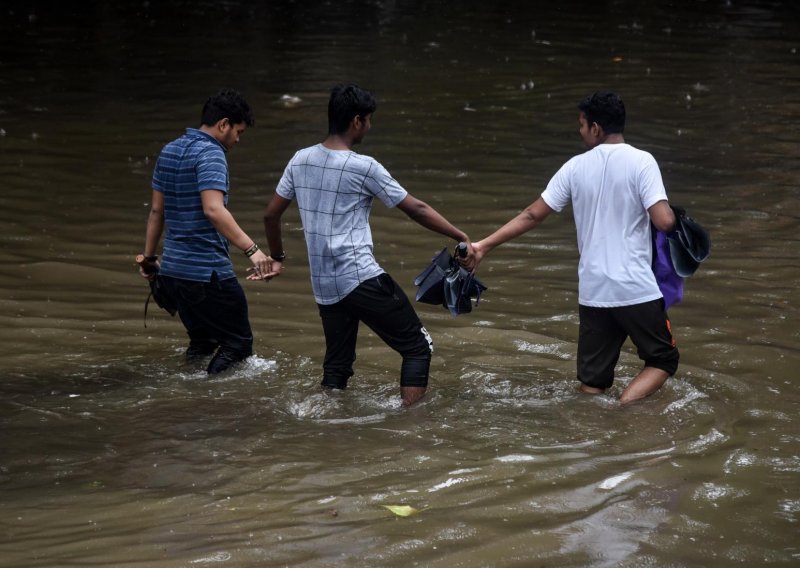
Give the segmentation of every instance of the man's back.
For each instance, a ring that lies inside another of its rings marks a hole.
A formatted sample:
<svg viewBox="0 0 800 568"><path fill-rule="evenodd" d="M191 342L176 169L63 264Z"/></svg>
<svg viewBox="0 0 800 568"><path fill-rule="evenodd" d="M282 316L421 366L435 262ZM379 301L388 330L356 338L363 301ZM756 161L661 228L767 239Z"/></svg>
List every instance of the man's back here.
<svg viewBox="0 0 800 568"><path fill-rule="evenodd" d="M383 272L374 257L369 217L374 197L378 197L389 207L394 207L408 194L376 160L349 150L331 150L319 144L298 151L289 163L277 187L277 194L287 199L296 199L302 220L310 263L312 282L316 301L321 304L331 304L339 301L362 282Z"/></svg>
<svg viewBox="0 0 800 568"><path fill-rule="evenodd" d="M190 280L209 281L212 272L216 272L219 279L231 278L235 276L228 252L228 243L217 231L204 214L200 190L213 188L224 192L226 199L229 185L227 164L223 148L210 136L198 130L189 128L184 135L165 146L158 159L153 176L153 188L164 193L164 215L167 229L164 244L164 252L160 270L163 275Z"/></svg>
<svg viewBox="0 0 800 568"><path fill-rule="evenodd" d="M579 268L579 301L583 306L610 307L637 304L662 297L651 270L651 234L647 209L667 197L657 164L650 154L624 143L614 144L602 144L568 161L554 176L542 196L551 208L559 212L568 203L572 202L581 257Z"/></svg>

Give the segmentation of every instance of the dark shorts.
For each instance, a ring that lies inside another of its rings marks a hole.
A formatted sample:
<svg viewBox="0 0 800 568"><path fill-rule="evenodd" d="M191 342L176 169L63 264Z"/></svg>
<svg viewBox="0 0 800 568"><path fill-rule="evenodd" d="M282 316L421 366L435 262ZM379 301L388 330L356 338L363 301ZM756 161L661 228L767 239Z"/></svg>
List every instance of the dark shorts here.
<svg viewBox="0 0 800 568"><path fill-rule="evenodd" d="M332 305L318 305L326 340L323 386L344 389L353 373L353 363L356 357L356 343L359 323L363 322L390 347L403 356L400 381L401 386L427 386L432 349L432 341L404 292L388 274L383 274L362 283L342 300Z"/></svg>
<svg viewBox="0 0 800 568"><path fill-rule="evenodd" d="M216 353L208 368L209 372L218 372L225 369L234 363L244 359L252 354L253 337L249 321L247 301L243 289L236 278L218 280L215 272L210 282L199 282L164 276L160 276L170 294L175 300L178 306L178 313L190 339L190 350L202 354Z"/></svg>
<svg viewBox="0 0 800 568"><path fill-rule="evenodd" d="M577 364L578 379L588 386L605 389L613 384L615 367L619 357L621 348L627 337L630 337L646 367L654 367L665 371L671 376L676 372L679 360L679 353L671 331L670 321L664 307L663 298L630 306L608 308L600 308L579 305L580 323Z"/></svg>

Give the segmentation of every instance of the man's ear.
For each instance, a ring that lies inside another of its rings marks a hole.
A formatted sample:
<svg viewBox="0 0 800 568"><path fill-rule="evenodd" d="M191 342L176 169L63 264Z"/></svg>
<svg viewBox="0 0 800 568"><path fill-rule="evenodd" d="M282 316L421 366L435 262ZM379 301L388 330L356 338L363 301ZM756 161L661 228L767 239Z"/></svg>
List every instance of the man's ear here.
<svg viewBox="0 0 800 568"><path fill-rule="evenodd" d="M226 117L218 121L218 122L216 126L220 131L225 132L230 125L230 120Z"/></svg>

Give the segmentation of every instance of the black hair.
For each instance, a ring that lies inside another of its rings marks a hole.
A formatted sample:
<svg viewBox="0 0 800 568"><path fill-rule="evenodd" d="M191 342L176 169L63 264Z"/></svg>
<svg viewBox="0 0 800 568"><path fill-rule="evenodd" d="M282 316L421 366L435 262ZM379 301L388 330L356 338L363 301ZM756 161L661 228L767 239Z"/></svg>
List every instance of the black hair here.
<svg viewBox="0 0 800 568"><path fill-rule="evenodd" d="M616 93L605 91L598 91L587 97L578 105L579 110L585 114L589 125L595 122L601 126L605 134L623 133L626 119L625 107L621 98Z"/></svg>
<svg viewBox="0 0 800 568"><path fill-rule="evenodd" d="M331 90L328 109L329 134L336 135L345 133L353 119L357 116L364 118L368 115L374 113L377 107L377 102L372 93L353 84L341 84L334 86Z"/></svg>
<svg viewBox="0 0 800 568"><path fill-rule="evenodd" d="M232 89L222 89L207 100L203 107L201 118L201 125L213 126L222 119L227 118L232 125L244 122L248 126L252 127L255 123L250 106L240 93Z"/></svg>

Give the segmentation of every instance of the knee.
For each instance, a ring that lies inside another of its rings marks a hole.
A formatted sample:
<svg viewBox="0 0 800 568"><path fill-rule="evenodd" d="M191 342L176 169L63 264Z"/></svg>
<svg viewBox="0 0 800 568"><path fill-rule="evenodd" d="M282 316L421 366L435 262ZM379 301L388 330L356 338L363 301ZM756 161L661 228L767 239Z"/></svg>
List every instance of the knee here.
<svg viewBox="0 0 800 568"><path fill-rule="evenodd" d="M417 336L416 340L405 348L400 350L400 354L405 358L420 359L431 359L434 347L432 338L425 328L424 326L420 328L421 333Z"/></svg>

